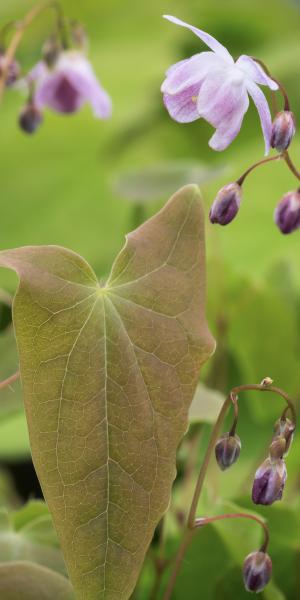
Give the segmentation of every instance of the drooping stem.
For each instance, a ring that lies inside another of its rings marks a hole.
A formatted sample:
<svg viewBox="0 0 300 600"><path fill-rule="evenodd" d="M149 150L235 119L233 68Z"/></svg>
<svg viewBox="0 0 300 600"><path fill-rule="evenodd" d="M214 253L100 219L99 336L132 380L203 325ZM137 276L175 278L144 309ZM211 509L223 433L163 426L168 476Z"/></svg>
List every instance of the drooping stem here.
<svg viewBox="0 0 300 600"><path fill-rule="evenodd" d="M10 376L6 379L0 382L0 390L1 390L10 385L14 382L19 379L20 375L20 371L17 371L17 372Z"/></svg>
<svg viewBox="0 0 300 600"><path fill-rule="evenodd" d="M284 399L287 405L286 411L290 410L294 422L296 425L296 414L294 405L292 401L286 393L277 386L262 384L248 384L237 386L231 390L223 404L216 422L212 430L209 442L199 473L190 509L185 532L183 538L176 555L172 572L164 595L162 600L170 600L180 568L186 552L190 544L194 534L197 529L196 524L196 513L199 500L205 478L211 457L213 453L219 434L220 429L228 409L232 401L233 397L238 397L239 392L248 391L272 392L278 395Z"/></svg>
<svg viewBox="0 0 300 600"><path fill-rule="evenodd" d="M234 436L235 434L236 428L238 421L238 415L239 411L238 402L238 398L235 394L231 394L231 400L233 404L234 408L234 420L230 430L229 433L230 436Z"/></svg>
<svg viewBox="0 0 300 600"><path fill-rule="evenodd" d="M27 29L38 16L47 9L53 7L57 11L58 21L60 24L62 21L62 11L59 3L55 0L50 0L44 3L35 5L20 22L15 24L16 30L5 53L5 64L2 70L0 78L0 101L2 97L7 75L8 68L15 56L16 52Z"/></svg>
<svg viewBox="0 0 300 600"><path fill-rule="evenodd" d="M248 175L249 174L255 169L260 166L267 163L285 158L283 153L275 156L269 157L261 160L255 163L246 170L239 178L236 182L237 184L241 186Z"/></svg>
<svg viewBox="0 0 300 600"><path fill-rule="evenodd" d="M252 59L260 65L268 76L269 77L277 84L282 95L284 100L284 110L289 111L290 111L290 105L288 95L286 90L282 83L274 77L273 76L270 72L268 68L263 61L255 57L251 57Z"/></svg>
<svg viewBox="0 0 300 600"><path fill-rule="evenodd" d="M300 179L300 173L296 167L295 166L291 159L288 151L287 150L283 152L283 158L285 161L287 165L290 170L299 181Z"/></svg>
<svg viewBox="0 0 300 600"><path fill-rule="evenodd" d="M243 518L255 521L262 527L264 534L264 541L259 551L266 552L269 542L269 531L267 526L265 522L257 516L252 514L246 513L227 513L210 517L197 518L195 522L195 528L203 527L205 525L216 521L228 519Z"/></svg>

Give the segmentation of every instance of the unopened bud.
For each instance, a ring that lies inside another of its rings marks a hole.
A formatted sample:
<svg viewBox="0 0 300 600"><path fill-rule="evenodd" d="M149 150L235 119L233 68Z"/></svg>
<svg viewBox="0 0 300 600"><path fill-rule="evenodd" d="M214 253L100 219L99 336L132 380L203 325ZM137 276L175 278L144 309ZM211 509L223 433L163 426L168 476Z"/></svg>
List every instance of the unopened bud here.
<svg viewBox="0 0 300 600"><path fill-rule="evenodd" d="M32 101L27 103L20 114L19 119L19 124L22 130L27 133L30 134L34 133L38 127L39 127L43 120L43 116L41 112L35 105Z"/></svg>
<svg viewBox="0 0 300 600"><path fill-rule="evenodd" d="M295 425L290 419L286 418L282 419L282 418L275 423L274 430L274 437L283 436L286 442L286 445L284 455L287 455L288 452L292 443L295 429Z"/></svg>
<svg viewBox="0 0 300 600"><path fill-rule="evenodd" d="M242 196L242 188L238 183L234 182L227 185L222 188L219 191L212 205L210 210L209 217L211 223L217 223L223 226L231 222L235 217L240 207Z"/></svg>
<svg viewBox="0 0 300 600"><path fill-rule="evenodd" d="M11 60L6 67L6 57L4 53L0 54L0 78L5 72L5 87L11 87L17 81L20 75L21 71L19 63L15 59Z"/></svg>
<svg viewBox="0 0 300 600"><path fill-rule="evenodd" d="M228 432L220 438L216 444L215 449L215 454L217 462L222 471L228 468L237 461L240 454L241 447L241 443L240 438L236 434L231 436Z"/></svg>
<svg viewBox="0 0 300 600"><path fill-rule="evenodd" d="M266 377L262 380L260 385L267 387L273 384L273 379L270 378L270 377Z"/></svg>
<svg viewBox="0 0 300 600"><path fill-rule="evenodd" d="M284 437L282 436L275 436L269 448L269 454L270 458L274 460L282 458L285 453L286 449L286 441Z"/></svg>
<svg viewBox="0 0 300 600"><path fill-rule="evenodd" d="M295 134L296 130L296 126L294 114L290 111L285 110L278 113L273 121L271 139L271 146L280 152L286 150L289 146Z"/></svg>
<svg viewBox="0 0 300 600"><path fill-rule="evenodd" d="M270 556L266 552L260 551L256 551L248 555L245 560L243 566L243 577L246 590L251 592L255 592L257 593L263 590L270 580L272 575L272 562Z"/></svg>
<svg viewBox="0 0 300 600"><path fill-rule="evenodd" d="M277 206L275 210L274 217L275 222L283 234L288 234L292 232L300 227L300 191L293 191L287 193L282 199Z"/></svg>
<svg viewBox="0 0 300 600"><path fill-rule="evenodd" d="M281 500L287 476L287 472L284 460L280 458L275 460L267 458L257 470L255 476L252 491L252 499L255 504L270 505L277 500Z"/></svg>
<svg viewBox="0 0 300 600"><path fill-rule="evenodd" d="M52 36L44 43L42 51L42 56L44 61L50 68L54 66L62 50L61 45L59 41L56 36Z"/></svg>

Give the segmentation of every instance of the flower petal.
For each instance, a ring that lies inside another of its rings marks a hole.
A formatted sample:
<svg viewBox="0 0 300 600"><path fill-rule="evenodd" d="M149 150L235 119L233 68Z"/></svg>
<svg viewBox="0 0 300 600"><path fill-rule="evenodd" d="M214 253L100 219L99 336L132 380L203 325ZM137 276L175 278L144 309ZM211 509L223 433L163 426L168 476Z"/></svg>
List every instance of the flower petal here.
<svg viewBox="0 0 300 600"><path fill-rule="evenodd" d="M258 111L261 123L263 133L265 141L265 154L268 155L270 148L270 143L272 131L272 121L269 106L264 94L255 82L248 80L246 82L246 86L248 91L254 102Z"/></svg>
<svg viewBox="0 0 300 600"><path fill-rule="evenodd" d="M209 141L209 146L213 149L217 151L221 151L227 148L230 144L235 138L239 132L241 127L244 116L248 109L249 105L249 99L246 90L240 98L239 103L235 107L234 112L228 114L227 116L217 128L213 136Z"/></svg>
<svg viewBox="0 0 300 600"><path fill-rule="evenodd" d="M256 83L263 85L267 85L270 89L275 91L279 89L278 85L273 79L268 76L260 65L255 60L250 57L246 55L241 55L236 62L236 66L242 69L249 78Z"/></svg>
<svg viewBox="0 0 300 600"><path fill-rule="evenodd" d="M166 107L171 117L176 121L182 123L186 123L191 122L199 118L199 115L197 109L197 99L199 91L199 84L196 84L182 91L177 94L164 94L163 99Z"/></svg>
<svg viewBox="0 0 300 600"><path fill-rule="evenodd" d="M229 69L221 69L210 72L205 79L200 91L197 104L199 116L202 117L215 127L218 127L237 110L239 110L240 99L246 95L246 88L242 73L234 68Z"/></svg>
<svg viewBox="0 0 300 600"><path fill-rule="evenodd" d="M68 73L65 74L61 72L57 73L53 72L49 76L42 79L37 88L35 96L35 102L38 108L42 108L47 105L55 111L66 114L76 112L81 107L85 100L85 99L77 90L68 76Z"/></svg>
<svg viewBox="0 0 300 600"><path fill-rule="evenodd" d="M163 15L163 17L171 22L189 29L203 41L212 50L217 54L225 59L227 63L232 64L234 62L232 57L226 48L221 44L213 37L209 34L175 17L168 15Z"/></svg>
<svg viewBox="0 0 300 600"><path fill-rule="evenodd" d="M169 94L177 94L186 88L201 82L211 70L216 68L223 69L225 65L224 60L212 52L208 51L197 54L188 59L178 62L169 69L168 68L167 76L161 87L161 92Z"/></svg>

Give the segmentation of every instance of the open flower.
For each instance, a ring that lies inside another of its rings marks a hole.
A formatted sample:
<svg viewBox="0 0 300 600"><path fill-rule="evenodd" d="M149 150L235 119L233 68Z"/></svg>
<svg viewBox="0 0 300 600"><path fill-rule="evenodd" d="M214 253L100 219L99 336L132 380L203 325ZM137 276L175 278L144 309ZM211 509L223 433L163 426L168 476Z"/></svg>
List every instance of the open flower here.
<svg viewBox="0 0 300 600"><path fill-rule="evenodd" d="M170 67L166 74L166 78L161 87L165 105L170 115L174 120L184 123L203 118L217 129L208 144L215 150L220 151L225 149L235 138L240 130L244 116L249 106L249 94L252 98L259 113L264 137L266 155L269 151L272 129L272 123L268 103L263 93L257 84L267 86L272 90L278 90L278 85L264 71L260 65L249 56L243 55L235 62L226 48L210 35L174 17L165 15L166 19L178 25L188 28L199 37L212 51L199 53Z"/></svg>
<svg viewBox="0 0 300 600"><path fill-rule="evenodd" d="M44 61L39 62L34 68L29 75L29 81L35 82L36 86L35 95L35 104L40 110L46 106L57 112L64 113L73 113L79 110L86 101L91 104L95 116L102 119L109 118L111 114L111 101L109 96L101 86L96 77L91 65L85 56L77 51L71 50L69 51L64 51L60 54L53 67L49 67Z"/></svg>

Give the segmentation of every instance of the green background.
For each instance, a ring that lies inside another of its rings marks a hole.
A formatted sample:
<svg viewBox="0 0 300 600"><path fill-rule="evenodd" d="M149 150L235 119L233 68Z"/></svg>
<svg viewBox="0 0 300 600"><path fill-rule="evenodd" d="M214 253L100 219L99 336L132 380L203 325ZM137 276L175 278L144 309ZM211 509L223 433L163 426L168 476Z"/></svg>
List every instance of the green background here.
<svg viewBox="0 0 300 600"><path fill-rule="evenodd" d="M207 212L218 189L224 184L235 179L251 164L263 157L264 145L257 112L251 103L239 136L224 153L216 153L207 146L213 129L203 121L181 126L170 119L162 104L160 86L169 65L205 48L193 34L161 19L162 13L173 14L208 31L225 44L233 55L248 54L261 58L287 88L296 118L300 119L300 4L284 0L209 0L180 2L176 0L143 2L137 0L69 1L62 2L67 14L85 23L90 38L90 59L99 77L113 99L113 117L105 123L94 119L88 106L79 113L68 117L46 112L43 126L34 136L28 137L18 129L17 116L26 98L18 91L7 91L0 110L0 245L1 249L29 244L60 244L79 252L91 263L100 278L105 278L116 254L123 244L125 233L136 224L136 206L129 200L124 173L150 166L163 172L165 163L169 164L168 186L175 191L178 183L177 164L199 165L210 180L201 187ZM300 395L299 364L300 351L299 320L300 296L300 233L282 236L273 223L274 208L284 193L298 186L284 164L274 163L260 168L246 180L240 213L233 223L223 228L207 224L208 291L208 314L210 326L218 342L218 350L203 374L207 384L224 392L239 383L258 382L267 375L299 401ZM245 597L240 580L239 566L246 553L254 550L250 533L256 526L235 522L226 528L224 524L209 528L195 546L179 581L176 599L190 598L223 599ZM278 399L245 394L241 400L241 419L239 430L243 445L241 459L231 472L221 475L212 467L207 485L205 510L212 513L225 499L250 508L248 499L254 470L266 454L273 423L280 413L281 404ZM299 566L300 562L299 485L300 444L297 436L287 461L289 476L283 504L262 512L270 520L271 540L270 553L274 561L274 580L281 593L269 587L268 600L300 598ZM28 445L18 387L13 395L10 391L1 392L0 427L0 455L2 459L28 456ZM39 18L25 35L18 57L26 70L39 59L41 46L53 23L53 15L50 11ZM12 333L7 331L0 336L1 379L14 371L17 363ZM1 0L0 23L20 17L33 5L26 0ZM168 198L158 185L152 201L143 203L143 216L152 215ZM0 503L15 508L18 502L4 474L0 486ZM153 573L147 563L136 598L146 598ZM17 279L3 270L0 275L0 287L13 292ZM167 551L173 551L177 543L178 528L171 523ZM190 447L188 437L179 456L179 472L186 462ZM291 149L292 158L300 165L300 139L298 135ZM197 461L201 459L208 426L204 425Z"/></svg>

